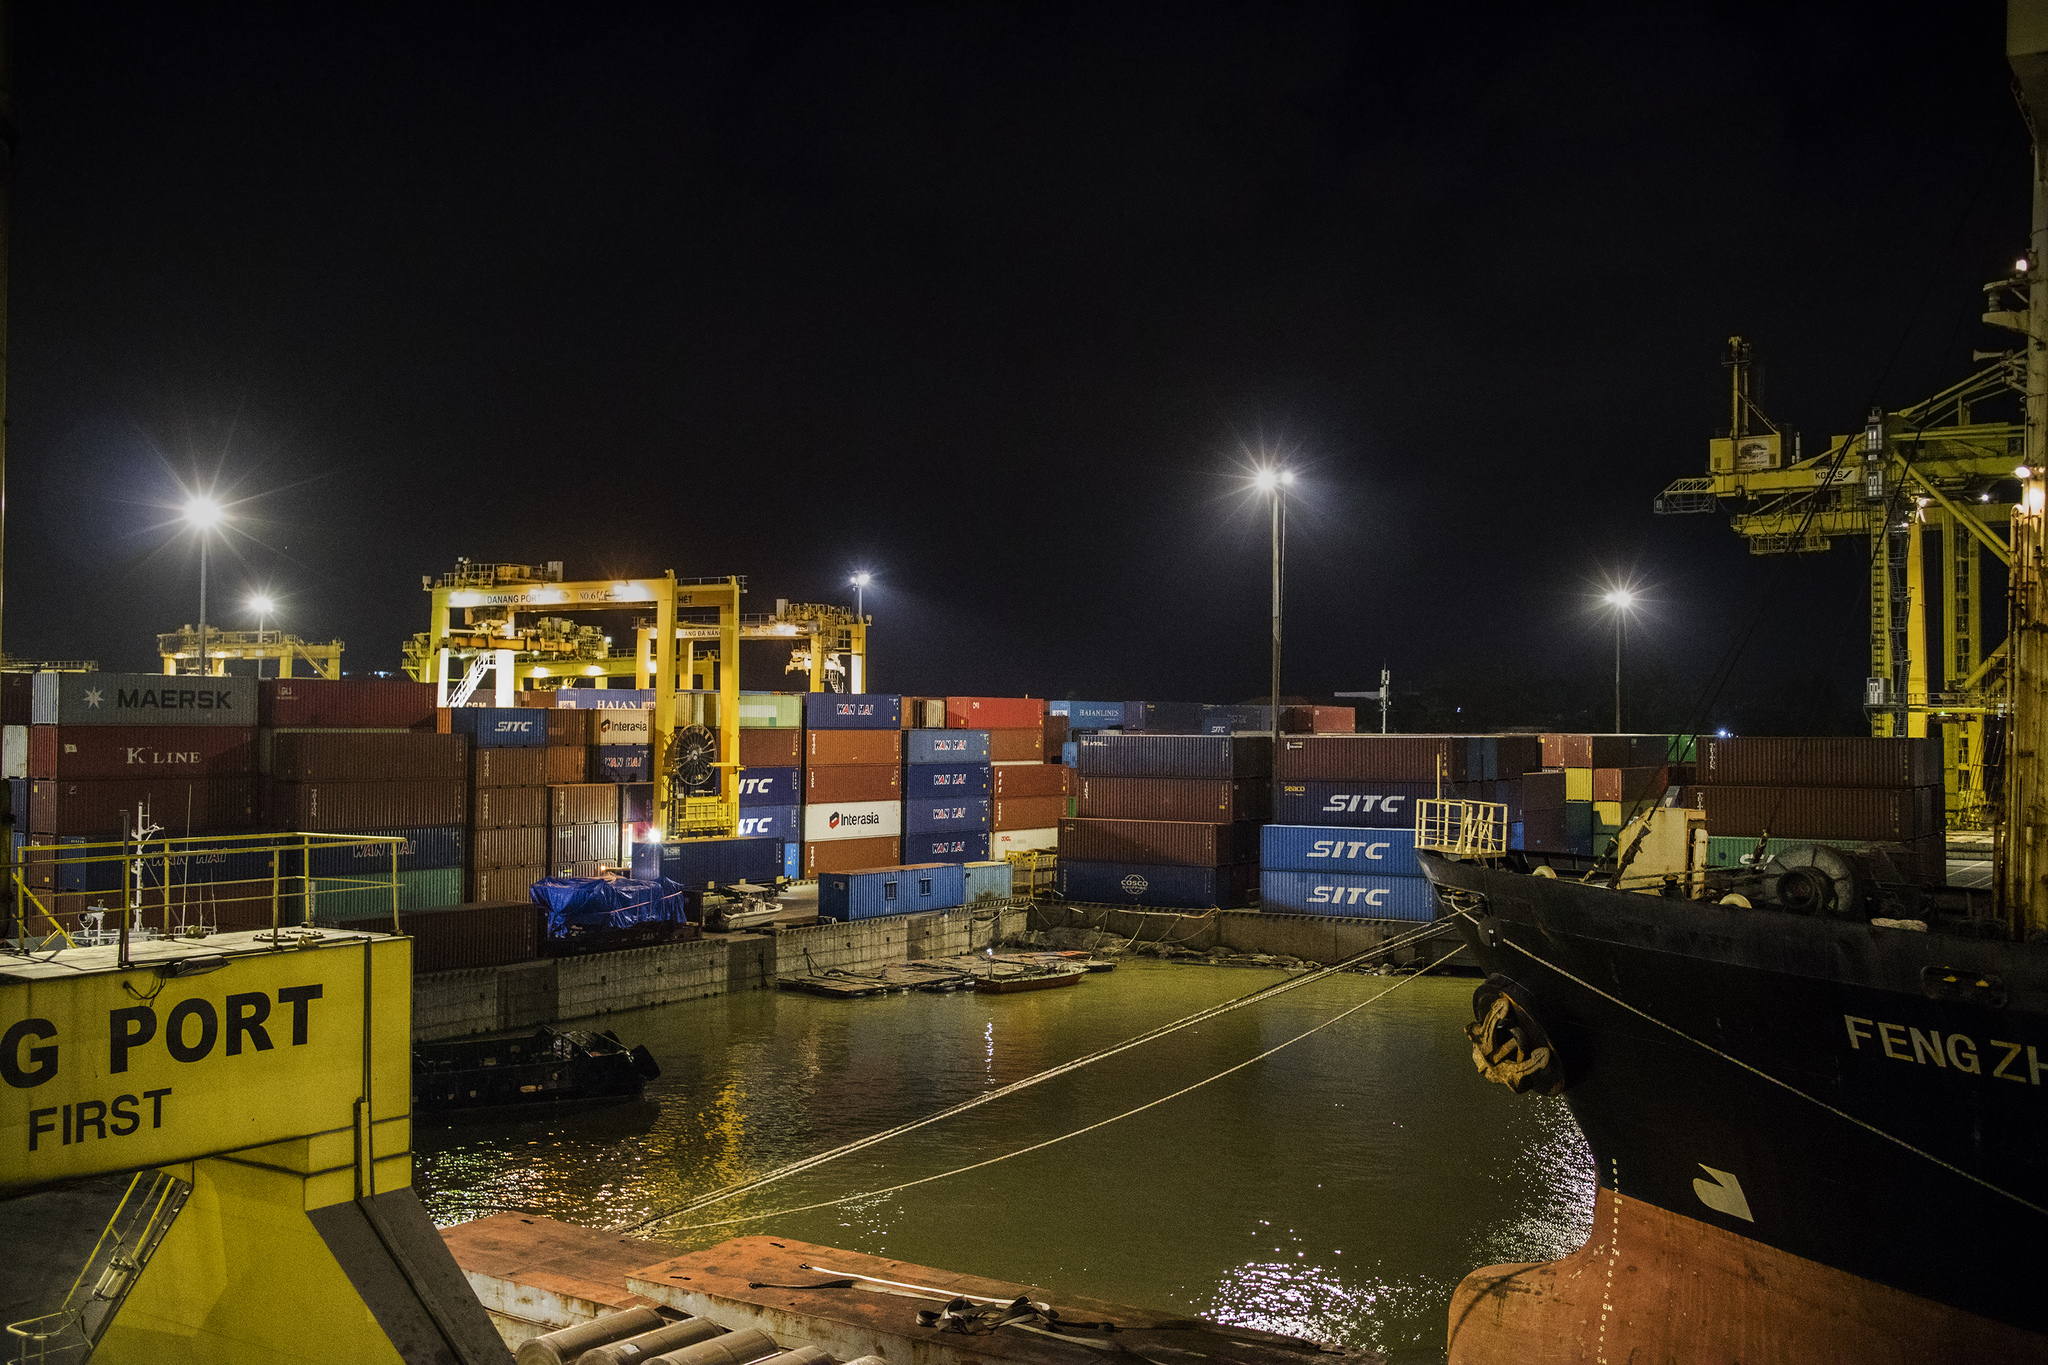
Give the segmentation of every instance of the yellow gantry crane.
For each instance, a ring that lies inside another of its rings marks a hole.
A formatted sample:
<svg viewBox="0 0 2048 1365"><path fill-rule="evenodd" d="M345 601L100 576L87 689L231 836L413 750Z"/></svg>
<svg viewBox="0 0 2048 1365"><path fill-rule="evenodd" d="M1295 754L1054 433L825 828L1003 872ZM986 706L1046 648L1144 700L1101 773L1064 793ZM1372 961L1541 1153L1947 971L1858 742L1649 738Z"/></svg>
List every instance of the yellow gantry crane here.
<svg viewBox="0 0 2048 1365"><path fill-rule="evenodd" d="M1870 556L1870 667L1864 702L1874 735L1926 736L1931 718L1942 722L1948 821L1952 828L1985 828L1992 812L1984 781L1986 721L2007 709L2006 643L1986 651L1985 635L2004 633L1996 613L1987 621L1981 589L1984 555L2011 566L2009 526L2018 482L2027 478L2021 423L1980 420L1977 409L2025 391L2025 357L2019 352L1978 354L1982 369L1925 401L1891 413L1874 408L1862 432L1834 437L1818 455L1804 456L1798 434L1784 432L1764 414L1751 393L1751 346L1735 336L1723 361L1731 373L1730 427L1710 441L1707 475L1674 481L1654 502L1659 515L1724 513L1755 555L1827 552L1837 538L1859 539ZM2025 317L2010 306L2029 284L2024 272L1988 285L1986 322L2019 331ZM1926 646L1930 597L1941 622L1939 655Z"/></svg>
<svg viewBox="0 0 2048 1365"><path fill-rule="evenodd" d="M200 657L201 644L199 632L189 624L157 637L165 675L192 674L224 676L228 659L252 659L258 661L277 659L280 677L293 677L294 659L304 661L314 677L337 681L340 677L340 657L345 647L343 641L311 642L280 631L236 631L208 628L205 634L203 661Z"/></svg>

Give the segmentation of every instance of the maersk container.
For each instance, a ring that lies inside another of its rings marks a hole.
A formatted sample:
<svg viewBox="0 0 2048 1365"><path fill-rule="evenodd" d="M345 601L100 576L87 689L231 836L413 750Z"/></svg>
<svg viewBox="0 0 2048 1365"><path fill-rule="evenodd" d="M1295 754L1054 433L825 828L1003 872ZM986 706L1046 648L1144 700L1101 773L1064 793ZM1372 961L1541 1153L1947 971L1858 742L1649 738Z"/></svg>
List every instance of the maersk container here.
<svg viewBox="0 0 2048 1365"><path fill-rule="evenodd" d="M803 807L803 839L808 843L855 839L896 838L902 832L902 806L898 800L812 804Z"/></svg>
<svg viewBox="0 0 2048 1365"><path fill-rule="evenodd" d="M1246 863L1219 868L1060 859L1056 872L1057 888L1068 901L1102 905L1129 904L1169 908L1235 908L1245 904L1258 878L1255 870Z"/></svg>
<svg viewBox="0 0 2048 1365"><path fill-rule="evenodd" d="M926 796L903 801L903 829L906 834L941 833L953 830L983 832L990 830L991 802L987 797Z"/></svg>
<svg viewBox="0 0 2048 1365"><path fill-rule="evenodd" d="M1359 828L1413 828L1416 800L1434 798L1438 790L1435 784L1420 782L1282 782L1274 783L1273 820L1281 824L1341 826ZM1445 784L1444 795L1457 795L1463 788Z"/></svg>
<svg viewBox="0 0 2048 1365"><path fill-rule="evenodd" d="M470 735L478 748L505 747L539 747L547 744L548 726L546 713L537 708L460 707L450 711L450 733Z"/></svg>
<svg viewBox="0 0 2048 1365"><path fill-rule="evenodd" d="M1271 775L1271 739L1254 736L1241 737L1167 734L1104 734L1085 736L1077 742L1078 769L1085 775L1110 777L1231 778L1253 778Z"/></svg>
<svg viewBox="0 0 2048 1365"><path fill-rule="evenodd" d="M466 859L466 829L460 826L363 831L366 836L397 838L397 869L402 872L463 867ZM314 846L307 860L311 863L310 874L317 877L349 877L390 870L393 845L377 843ZM288 863L294 856L286 853Z"/></svg>
<svg viewBox="0 0 2048 1365"><path fill-rule="evenodd" d="M1014 894L1012 870L1007 861L970 861L964 865L964 890L963 903L968 904L987 899L1007 899Z"/></svg>
<svg viewBox="0 0 2048 1365"><path fill-rule="evenodd" d="M554 707L579 710L640 709L651 707L657 698L655 689L592 688L566 687L554 691Z"/></svg>
<svg viewBox="0 0 2048 1365"><path fill-rule="evenodd" d="M800 840L802 833L801 807L792 803L786 806L745 808L738 813L735 833L739 838L771 838L781 840Z"/></svg>
<svg viewBox="0 0 2048 1365"><path fill-rule="evenodd" d="M804 694L757 692L743 692L739 694L738 712L740 728L795 729L804 724Z"/></svg>
<svg viewBox="0 0 2048 1365"><path fill-rule="evenodd" d="M968 863L988 859L991 855L993 835L987 832L955 831L939 833L905 833L902 842L901 856L913 862L953 862Z"/></svg>
<svg viewBox="0 0 2048 1365"><path fill-rule="evenodd" d="M1260 865L1266 871L1336 872L1403 877L1423 875L1414 848L1413 828L1366 829L1343 827L1268 824L1260 832Z"/></svg>
<svg viewBox="0 0 2048 1365"><path fill-rule="evenodd" d="M900 730L901 696L896 694L845 694L822 692L803 695L805 729Z"/></svg>
<svg viewBox="0 0 2048 1365"><path fill-rule="evenodd" d="M1266 870L1260 876L1261 907L1265 912L1337 917L1426 921L1435 919L1435 899L1432 883L1422 877L1393 877L1336 873Z"/></svg>
<svg viewBox="0 0 2048 1365"><path fill-rule="evenodd" d="M802 804L801 767L745 768L738 776L738 804L742 807L775 807Z"/></svg>
<svg viewBox="0 0 2048 1365"><path fill-rule="evenodd" d="M905 762L910 765L980 763L990 763L990 736L986 729L914 729L905 732L903 741Z"/></svg>
<svg viewBox="0 0 2048 1365"><path fill-rule="evenodd" d="M988 797L992 794L993 766L985 762L952 764L912 764L904 770L902 794L906 801L928 797ZM913 733L947 733L925 731Z"/></svg>
<svg viewBox="0 0 2048 1365"><path fill-rule="evenodd" d="M1062 701L1054 700L1047 703L1048 714L1066 716L1071 730L1094 730L1120 728L1124 725L1125 703L1119 702Z"/></svg>
<svg viewBox="0 0 2048 1365"><path fill-rule="evenodd" d="M771 884L783 867L782 841L769 838L718 837L672 840L659 844L635 844L631 860L634 879L649 881L666 878L694 892L712 884L725 885L742 881L763 885Z"/></svg>
<svg viewBox="0 0 2048 1365"><path fill-rule="evenodd" d="M254 727L257 723L257 679L240 676L181 678L145 673L101 673L37 672L33 686L32 723L70 725L202 725Z"/></svg>
<svg viewBox="0 0 2048 1365"><path fill-rule="evenodd" d="M650 780L651 750L646 746L614 746L598 749L592 761L596 769L595 775L602 780L620 783L642 783Z"/></svg>
<svg viewBox="0 0 2048 1365"><path fill-rule="evenodd" d="M959 863L926 863L883 869L830 873L819 877L819 912L822 918L844 922L958 907L964 901L964 874Z"/></svg>

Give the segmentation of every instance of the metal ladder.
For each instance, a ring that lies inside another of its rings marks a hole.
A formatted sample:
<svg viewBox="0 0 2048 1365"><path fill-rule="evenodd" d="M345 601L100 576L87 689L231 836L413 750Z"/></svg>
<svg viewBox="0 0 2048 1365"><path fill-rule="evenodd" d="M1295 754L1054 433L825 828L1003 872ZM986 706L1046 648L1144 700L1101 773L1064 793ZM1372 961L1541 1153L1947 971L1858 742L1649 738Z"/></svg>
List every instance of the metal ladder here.
<svg viewBox="0 0 2048 1365"><path fill-rule="evenodd" d="M495 665L495 655L490 652L482 652L477 655L462 679L449 697L450 708L466 706L480 685L483 678Z"/></svg>
<svg viewBox="0 0 2048 1365"><path fill-rule="evenodd" d="M58 1311L7 1325L6 1333L20 1342L12 1358L16 1365L82 1365L90 1356L191 1193L191 1184L158 1170L139 1172L131 1182Z"/></svg>

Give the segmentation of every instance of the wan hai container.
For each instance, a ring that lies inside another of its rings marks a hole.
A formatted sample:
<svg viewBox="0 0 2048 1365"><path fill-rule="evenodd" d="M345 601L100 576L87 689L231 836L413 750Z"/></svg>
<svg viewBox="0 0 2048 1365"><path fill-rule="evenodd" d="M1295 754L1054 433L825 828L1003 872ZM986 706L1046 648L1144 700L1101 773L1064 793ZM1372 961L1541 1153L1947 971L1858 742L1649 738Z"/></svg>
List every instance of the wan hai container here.
<svg viewBox="0 0 2048 1365"><path fill-rule="evenodd" d="M810 693L803 696L805 729L878 730L900 731L901 696L889 694L856 694Z"/></svg>
<svg viewBox="0 0 2048 1365"><path fill-rule="evenodd" d="M992 834L986 832L954 830L945 832L905 833L902 842L902 857L911 862L952 862L971 863L990 858Z"/></svg>
<svg viewBox="0 0 2048 1365"><path fill-rule="evenodd" d="M905 760L912 765L945 764L984 764L990 762L990 738L987 730L914 729L906 732L903 742Z"/></svg>

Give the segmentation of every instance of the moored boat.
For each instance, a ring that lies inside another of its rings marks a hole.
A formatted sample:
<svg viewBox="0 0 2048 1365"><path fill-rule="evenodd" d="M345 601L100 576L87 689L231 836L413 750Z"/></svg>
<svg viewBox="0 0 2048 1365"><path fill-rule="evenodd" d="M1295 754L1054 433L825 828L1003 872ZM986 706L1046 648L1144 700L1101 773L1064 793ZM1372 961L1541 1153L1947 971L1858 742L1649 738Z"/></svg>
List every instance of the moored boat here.
<svg viewBox="0 0 2048 1365"><path fill-rule="evenodd" d="M643 1044L628 1048L611 1032L594 1033L541 1026L528 1035L413 1045L414 1112L424 1116L452 1116L468 1111L579 1106L636 1099L661 1070Z"/></svg>

